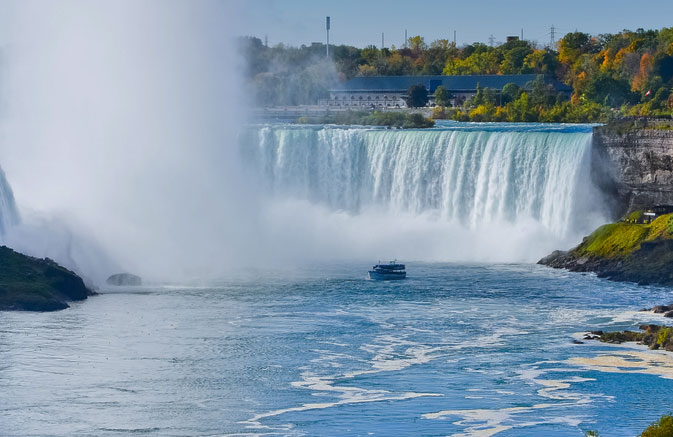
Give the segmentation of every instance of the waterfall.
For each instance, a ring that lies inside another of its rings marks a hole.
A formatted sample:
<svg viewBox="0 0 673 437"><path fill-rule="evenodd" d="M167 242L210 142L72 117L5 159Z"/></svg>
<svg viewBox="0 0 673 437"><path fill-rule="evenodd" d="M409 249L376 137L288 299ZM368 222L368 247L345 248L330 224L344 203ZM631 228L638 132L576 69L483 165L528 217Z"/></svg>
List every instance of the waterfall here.
<svg viewBox="0 0 673 437"><path fill-rule="evenodd" d="M591 128L586 126L550 125L447 125L441 128L425 130L396 130L318 126L264 125L250 127L243 140L242 152L267 191L275 197L302 199L335 210L357 215L374 207L390 214L429 214L441 222L459 223L466 229L476 230L486 225L535 222L552 235L562 240L575 232L590 232L589 227L578 225L588 213L586 208L598 208L590 177Z"/></svg>
<svg viewBox="0 0 673 437"><path fill-rule="evenodd" d="M19 215L16 207L13 193L11 187L6 179L4 171L0 167L0 241L3 241L9 229L19 223Z"/></svg>

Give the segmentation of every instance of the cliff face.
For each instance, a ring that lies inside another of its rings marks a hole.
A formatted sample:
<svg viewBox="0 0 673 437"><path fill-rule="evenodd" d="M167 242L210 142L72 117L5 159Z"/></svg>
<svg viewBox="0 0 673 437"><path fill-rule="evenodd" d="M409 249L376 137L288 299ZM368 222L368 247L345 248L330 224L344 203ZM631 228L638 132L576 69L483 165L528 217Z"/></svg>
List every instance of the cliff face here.
<svg viewBox="0 0 673 437"><path fill-rule="evenodd" d="M608 125L595 128L593 140L593 170L596 183L615 200L614 212L618 215L659 204L673 205L673 130L653 129Z"/></svg>

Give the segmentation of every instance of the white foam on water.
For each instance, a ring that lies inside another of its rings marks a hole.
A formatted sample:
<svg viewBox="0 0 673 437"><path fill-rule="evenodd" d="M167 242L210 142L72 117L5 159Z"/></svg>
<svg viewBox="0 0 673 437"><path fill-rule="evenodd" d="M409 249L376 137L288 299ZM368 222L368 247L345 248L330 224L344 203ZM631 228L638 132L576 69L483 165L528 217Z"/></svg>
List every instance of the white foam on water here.
<svg viewBox="0 0 673 437"><path fill-rule="evenodd" d="M543 364L558 364L558 362L544 362L534 363L519 371L520 378L532 384L542 386L535 391L538 396L554 401L534 404L526 407L521 406L489 409L454 409L422 414L423 419L444 419L457 418L454 424L464 427L466 432L452 434L452 436L491 436L507 430L546 424L563 424L575 427L582 423L582 418L563 414L554 414L555 417L546 417L542 420L527 421L519 419L523 415L533 413L539 410L555 410L576 407L589 404L597 397L602 397L598 394L588 395L572 391L572 385L594 380L589 378L575 377L557 379L543 378L544 375L555 372L569 372L564 368L539 368ZM515 392L505 391L496 391L500 394L515 396Z"/></svg>
<svg viewBox="0 0 673 437"><path fill-rule="evenodd" d="M444 395L437 393L427 393L409 392L397 393L386 390L374 390L351 386L338 385L336 381L350 380L365 375L373 375L383 372L399 371L414 365L422 364L441 357L447 347L431 347L390 335L381 335L371 344L362 345L361 349L373 355L371 359L362 359L349 354L320 349L313 349L320 355L308 362L318 364L334 369L359 363L370 366L370 369L346 372L342 374L318 375L308 369L312 366L306 366L300 380L291 382L292 387L309 390L316 396L335 395L337 400L328 402L304 403L298 406L274 410L258 414L243 422L248 428L259 428L262 420L288 413L324 409L342 405L405 400L423 397L438 397Z"/></svg>
<svg viewBox="0 0 673 437"><path fill-rule="evenodd" d="M421 416L425 419L445 419L453 417L461 418L453 424L465 427L465 433L458 433L450 434L454 437L473 436L491 436L510 429L527 427L542 424L550 424L557 423L566 424L570 426L578 426L582 419L568 416L552 418L543 421L527 422L516 422L517 415L530 413L539 410L568 406L573 406L576 404L548 404L542 403L527 407L513 407L498 409L476 409L454 410L445 410L434 413L428 413Z"/></svg>
<svg viewBox="0 0 673 437"><path fill-rule="evenodd" d="M647 346L643 345L631 344L627 345L605 344L618 349L617 351L598 354L592 357L572 357L565 361L570 365L582 367L582 369L610 373L639 374L645 374L657 376L666 379L673 379L673 356L670 352L658 350L650 350Z"/></svg>

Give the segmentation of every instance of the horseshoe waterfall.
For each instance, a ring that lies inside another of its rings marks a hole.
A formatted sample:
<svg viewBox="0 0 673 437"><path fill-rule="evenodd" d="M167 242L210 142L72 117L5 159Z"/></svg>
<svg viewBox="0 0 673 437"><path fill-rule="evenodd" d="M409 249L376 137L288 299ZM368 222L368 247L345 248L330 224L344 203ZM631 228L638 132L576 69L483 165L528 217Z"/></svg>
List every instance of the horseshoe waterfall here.
<svg viewBox="0 0 673 437"><path fill-rule="evenodd" d="M349 216L352 226L362 226L363 217L377 217L369 222L373 232L402 216L416 223L422 220L424 224L413 228L427 228L422 237L430 240L445 237L444 245L451 247L428 258L462 260L533 261L550 248L571 244L602 221L606 215L598 192L591 181L591 128L587 126L541 125L461 125L446 123L439 128L427 130L393 130L350 127L267 125L251 126L243 136L242 152L266 192L274 199L292 199L304 201L304 208L321 208ZM349 232L347 223L338 232L343 235ZM405 227L398 227L397 235L404 233ZM423 252L412 255L424 259Z"/></svg>

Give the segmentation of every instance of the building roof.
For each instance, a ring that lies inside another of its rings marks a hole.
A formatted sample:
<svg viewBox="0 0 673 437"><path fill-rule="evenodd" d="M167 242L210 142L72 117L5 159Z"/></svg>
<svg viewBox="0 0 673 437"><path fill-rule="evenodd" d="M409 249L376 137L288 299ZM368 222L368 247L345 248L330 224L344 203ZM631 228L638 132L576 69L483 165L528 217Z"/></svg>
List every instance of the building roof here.
<svg viewBox="0 0 673 437"><path fill-rule="evenodd" d="M525 74L523 75L479 75L445 76L438 75L428 76L384 76L356 77L331 90L335 92L374 92L378 91L397 92L405 92L413 85L422 84L432 92L441 85L453 92L475 91L479 83L482 87L500 90L508 83L513 83L523 88L531 81L535 80L538 75L534 74ZM571 92L572 88L546 76L544 81L554 86L556 90L561 91Z"/></svg>

